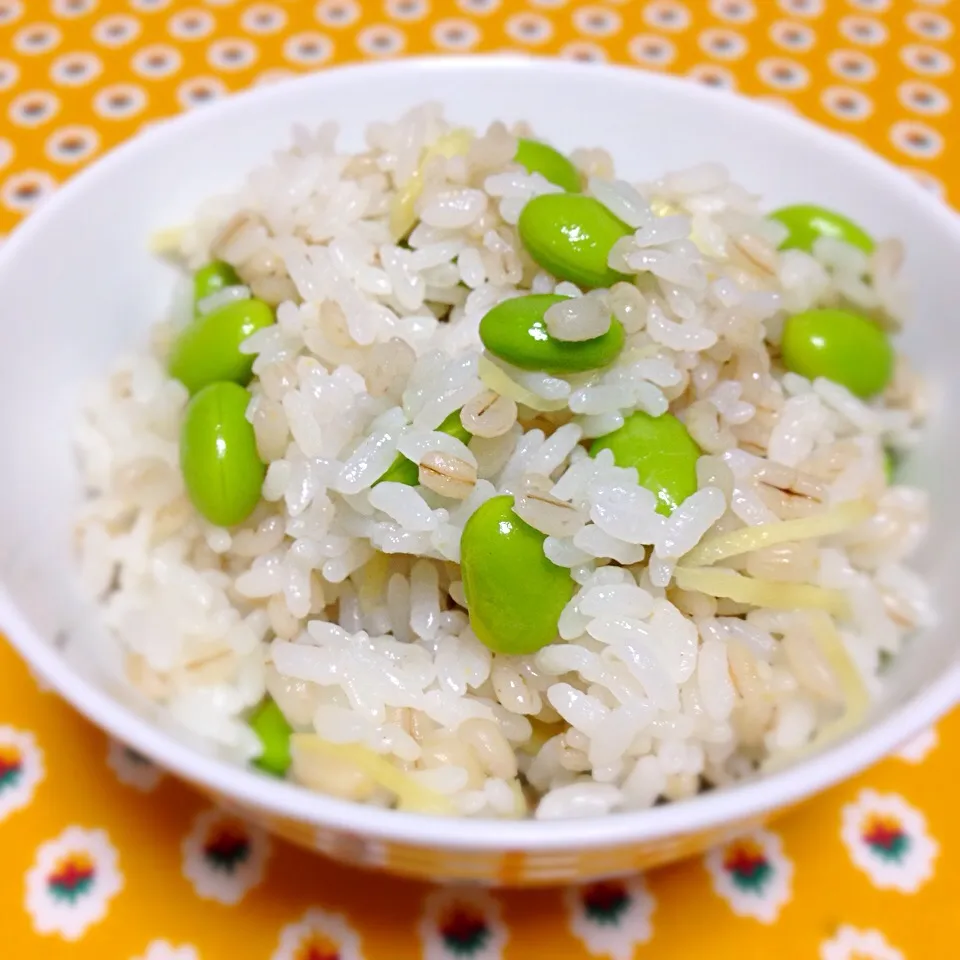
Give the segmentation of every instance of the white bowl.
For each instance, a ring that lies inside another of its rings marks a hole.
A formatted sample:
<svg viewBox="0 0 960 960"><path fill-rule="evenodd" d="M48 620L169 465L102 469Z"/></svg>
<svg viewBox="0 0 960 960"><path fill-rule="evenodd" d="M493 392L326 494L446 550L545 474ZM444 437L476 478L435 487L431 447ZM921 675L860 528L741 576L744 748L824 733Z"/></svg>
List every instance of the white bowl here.
<svg viewBox="0 0 960 960"><path fill-rule="evenodd" d="M23 656L73 705L103 729L215 797L298 842L352 862L412 875L526 884L582 879L640 868L696 851L850 775L887 752L948 709L960 689L954 630L960 619L960 591L949 589L960 545L960 498L954 494L960 443L960 219L892 167L854 144L772 108L686 83L627 69L497 57L407 61L334 70L244 94L143 133L73 180L19 230L0 251L3 323L0 379L6 397L0 411L3 462L0 484L0 621ZM903 338L903 346L936 385L935 415L925 442L905 469L930 490L935 523L918 565L934 584L944 626L913 639L892 669L885 694L864 727L844 741L777 774L644 812L567 822L501 822L425 818L341 802L212 760L134 712L95 651L99 630L74 581L70 520L81 493L70 447L80 383L108 369L119 353L137 342L167 304L174 275L146 249L151 231L187 219L199 200L232 184L286 141L291 124L337 120L349 147L359 146L367 122L394 117L425 98L442 100L453 119L479 126L497 118L530 120L540 134L562 146L605 145L627 178L644 178L706 160L719 160L772 206L806 199L843 210L875 234L903 237L916 293L916 321Z"/></svg>

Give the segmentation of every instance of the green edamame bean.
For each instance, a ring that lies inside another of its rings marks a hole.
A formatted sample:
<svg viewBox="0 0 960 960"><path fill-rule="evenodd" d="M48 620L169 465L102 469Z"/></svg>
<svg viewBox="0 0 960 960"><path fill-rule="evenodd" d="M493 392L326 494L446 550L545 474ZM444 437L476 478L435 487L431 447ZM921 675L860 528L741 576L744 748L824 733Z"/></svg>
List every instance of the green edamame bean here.
<svg viewBox="0 0 960 960"><path fill-rule="evenodd" d="M171 376L183 383L192 394L209 384L220 381L231 381L243 385L250 381L255 356L241 352L240 345L256 330L274 323L274 311L264 302L257 299L247 299L226 304L198 318L181 332L173 346L168 365Z"/></svg>
<svg viewBox="0 0 960 960"><path fill-rule="evenodd" d="M555 640L560 614L574 592L575 584L568 570L552 563L543 552L544 535L515 515L512 496L499 496L485 502L470 518L464 528L461 540L461 577L468 605L471 626L478 639L494 652L527 655Z"/></svg>
<svg viewBox="0 0 960 960"><path fill-rule="evenodd" d="M607 287L629 278L608 266L607 261L611 249L617 240L634 232L593 197L574 193L539 195L528 201L521 212L518 223L519 234L524 246L534 261L558 279L570 281L582 287Z"/></svg>
<svg viewBox="0 0 960 960"><path fill-rule="evenodd" d="M883 467L885 480L888 486L894 484L895 473L897 466L898 458L895 451L886 446L883 451Z"/></svg>
<svg viewBox="0 0 960 960"><path fill-rule="evenodd" d="M290 739L292 728L273 699L267 699L253 713L247 722L259 739L262 746L261 755L254 761L255 765L266 772L279 777L283 777L290 765Z"/></svg>
<svg viewBox="0 0 960 960"><path fill-rule="evenodd" d="M195 303L226 287L241 284L241 279L231 265L223 261L215 260L198 269L193 277L194 297Z"/></svg>
<svg viewBox="0 0 960 960"><path fill-rule="evenodd" d="M218 382L205 387L194 396L187 407L180 438L180 465L188 495L199 513L215 525L226 527L236 525L246 519L259 502L265 469L258 455L253 427L245 417L250 395L243 387L231 382Z"/></svg>
<svg viewBox="0 0 960 960"><path fill-rule="evenodd" d="M542 142L525 138L519 138L514 160L521 165L530 173L538 173L550 182L569 192L579 192L581 188L580 174L568 158L552 147Z"/></svg>
<svg viewBox="0 0 960 960"><path fill-rule="evenodd" d="M682 422L667 412L656 418L642 411L636 411L625 419L624 425L609 434L596 439L589 450L592 457L604 449L611 450L616 464L621 467L636 467L640 483L657 497L657 512L668 516L685 499L697 491L696 461L702 453Z"/></svg>
<svg viewBox="0 0 960 960"><path fill-rule="evenodd" d="M419 465L399 453L390 468L376 481L374 485L383 482L397 482L412 486L419 485ZM465 444L469 442L471 435L463 426L460 417L460 410L456 410L445 418L435 430L451 435Z"/></svg>
<svg viewBox="0 0 960 960"><path fill-rule="evenodd" d="M789 234L781 244L779 249L800 249L810 253L816 240L821 237L831 237L845 242L869 254L874 250L874 241L861 227L843 215L820 206L809 204L800 204L785 207L771 213L770 218L778 221L788 228Z"/></svg>
<svg viewBox="0 0 960 960"><path fill-rule="evenodd" d="M782 358L787 369L810 379L823 377L843 385L860 398L868 398L881 392L891 379L894 363L894 352L887 336L877 325L861 315L840 309L827 308L807 311L790 317L784 327L781 344Z"/></svg>
<svg viewBox="0 0 960 960"><path fill-rule="evenodd" d="M394 482L414 486L419 484L419 465L398 453L393 463L388 469L373 485L383 482Z"/></svg>
<svg viewBox="0 0 960 960"><path fill-rule="evenodd" d="M570 298L553 294L533 294L504 301L493 308L481 319L479 330L480 339L490 353L520 368L558 374L589 370L609 365L623 349L625 336L622 326L616 318L611 318L610 328L600 336L582 341L560 341L549 334L544 317L546 310L554 304Z"/></svg>

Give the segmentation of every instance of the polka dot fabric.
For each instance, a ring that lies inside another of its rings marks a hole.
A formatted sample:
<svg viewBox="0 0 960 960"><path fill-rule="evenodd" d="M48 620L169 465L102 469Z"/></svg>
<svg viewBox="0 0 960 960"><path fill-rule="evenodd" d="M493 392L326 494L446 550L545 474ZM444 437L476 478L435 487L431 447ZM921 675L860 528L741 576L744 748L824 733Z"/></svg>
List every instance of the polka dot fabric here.
<svg viewBox="0 0 960 960"><path fill-rule="evenodd" d="M696 860L640 877L555 891L507 894L428 888L334 866L239 822L89 726L34 681L0 639L0 956L113 960L319 960L518 960L529 957L790 958L901 960L952 955L960 927L954 900L960 880L960 830L948 789L960 757L960 713L905 746L897 756L770 827L731 841ZM624 63L759 97L861 140L954 204L960 201L960 139L955 135L960 8L949 0L617 0L580 3L564 0L0 0L0 238L80 168L146 125L238 90L338 63L437 52L527 51L583 61Z"/></svg>
<svg viewBox="0 0 960 960"><path fill-rule="evenodd" d="M488 892L478 887L436 888L352 870L270 837L261 828L241 822L91 726L33 678L8 646L0 642L0 945L3 958L58 960L522 960L633 960L688 960L695 956L719 960L924 960L951 956L960 928L954 902L960 879L960 827L951 790L960 753L960 711L914 739L867 774L825 794L764 829L731 840L697 858L641 876L556 890Z"/></svg>
<svg viewBox="0 0 960 960"><path fill-rule="evenodd" d="M279 0L270 3L219 0L0 0L0 237L7 233L76 169L151 122L255 84L272 82L330 64L426 53L520 50L590 62L612 61L678 74L714 87L738 90L841 130L897 162L928 189L955 202L960 196L960 147L946 135L957 95L956 60L960 52L955 13L949 0L617 0L589 3L554 0Z"/></svg>

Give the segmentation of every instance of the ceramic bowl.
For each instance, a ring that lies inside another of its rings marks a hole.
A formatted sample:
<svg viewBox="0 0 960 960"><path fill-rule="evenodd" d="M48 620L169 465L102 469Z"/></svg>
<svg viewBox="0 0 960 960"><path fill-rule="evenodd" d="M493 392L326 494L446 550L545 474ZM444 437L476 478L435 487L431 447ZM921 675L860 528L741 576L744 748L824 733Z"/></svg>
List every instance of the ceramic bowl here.
<svg viewBox="0 0 960 960"><path fill-rule="evenodd" d="M643 868L692 853L783 810L864 767L934 720L954 702L960 683L955 629L960 621L960 591L953 587L960 543L960 497L956 492L960 443L960 219L904 175L853 143L771 107L688 83L623 68L497 57L400 61L332 70L242 94L142 132L66 185L0 248L0 380L5 396L0 408L0 623L22 655L59 693L104 730L234 809L297 842L348 862L413 876L524 885L581 880ZM504 822L421 817L342 802L211 759L132 709L101 651L110 648L76 584L71 545L71 517L81 492L70 440L82 383L109 368L165 309L174 279L172 271L148 252L151 231L187 220L198 201L233 184L286 140L292 124L336 120L348 147L360 147L363 127L372 120L390 119L424 99L442 100L451 119L479 127L496 118L531 121L539 134L563 147L606 145L626 179L642 179L706 160L720 161L772 206L806 199L841 209L876 235L899 235L908 248L907 270L915 288L915 317L901 343L933 384L933 417L925 440L903 469L930 492L934 522L918 564L934 585L943 625L914 638L892 668L884 695L864 724L847 739L778 773L643 812L566 822Z"/></svg>

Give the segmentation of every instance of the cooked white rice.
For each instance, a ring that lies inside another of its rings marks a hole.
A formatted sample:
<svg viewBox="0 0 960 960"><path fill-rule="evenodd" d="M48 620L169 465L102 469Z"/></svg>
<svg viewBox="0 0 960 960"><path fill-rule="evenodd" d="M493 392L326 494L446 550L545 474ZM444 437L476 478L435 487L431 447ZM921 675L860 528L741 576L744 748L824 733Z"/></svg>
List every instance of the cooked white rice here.
<svg viewBox="0 0 960 960"><path fill-rule="evenodd" d="M574 153L594 195L637 231L611 251L610 265L642 276L551 310L547 324L567 340L596 336L615 315L628 333L627 346L611 368L566 378L514 369L482 353L477 325L488 308L521 292L581 293L538 270L520 246L514 225L527 198L558 188L512 163L516 134L498 123L476 137L450 125L428 104L392 124L373 124L363 154L340 153L331 126L293 131L293 143L234 192L209 200L163 250L193 270L214 257L233 263L243 282L201 302L202 312L251 293L277 306L277 323L250 336L243 349L257 356L248 412L267 471L260 507L236 530L212 528L189 505L178 466L178 434L188 392L165 372L169 345L192 311L188 283L144 350L121 361L110 378L93 386L78 439L89 497L78 520L79 563L125 653L128 682L182 734L244 764L260 747L244 718L269 692L297 732L289 776L313 790L384 806L471 816L555 818L634 810L696 794L798 756L855 725L880 687L882 664L931 613L923 583L902 565L927 526L925 494L884 479L883 446L907 447L924 413L919 383L902 358L884 396L867 404L833 382L808 380L781 369L777 345L784 315L818 305L849 302L895 331L904 310L897 241L882 241L872 258L837 241L819 240L812 253L776 250L782 234L750 192L713 163L633 186L613 178L611 160L598 149ZM458 565L461 530L479 504L503 493L514 495L518 515L545 533L546 556L570 570L579 588L562 614L557 641L528 656L493 655L470 630ZM606 452L591 460L583 441L613 431L635 409L658 415L670 409L700 445L699 489L667 519L655 512L654 497ZM422 485L373 484L399 452L421 464ZM723 534L788 522L778 539L732 552ZM435 428L459 408L473 438L467 445Z"/></svg>

